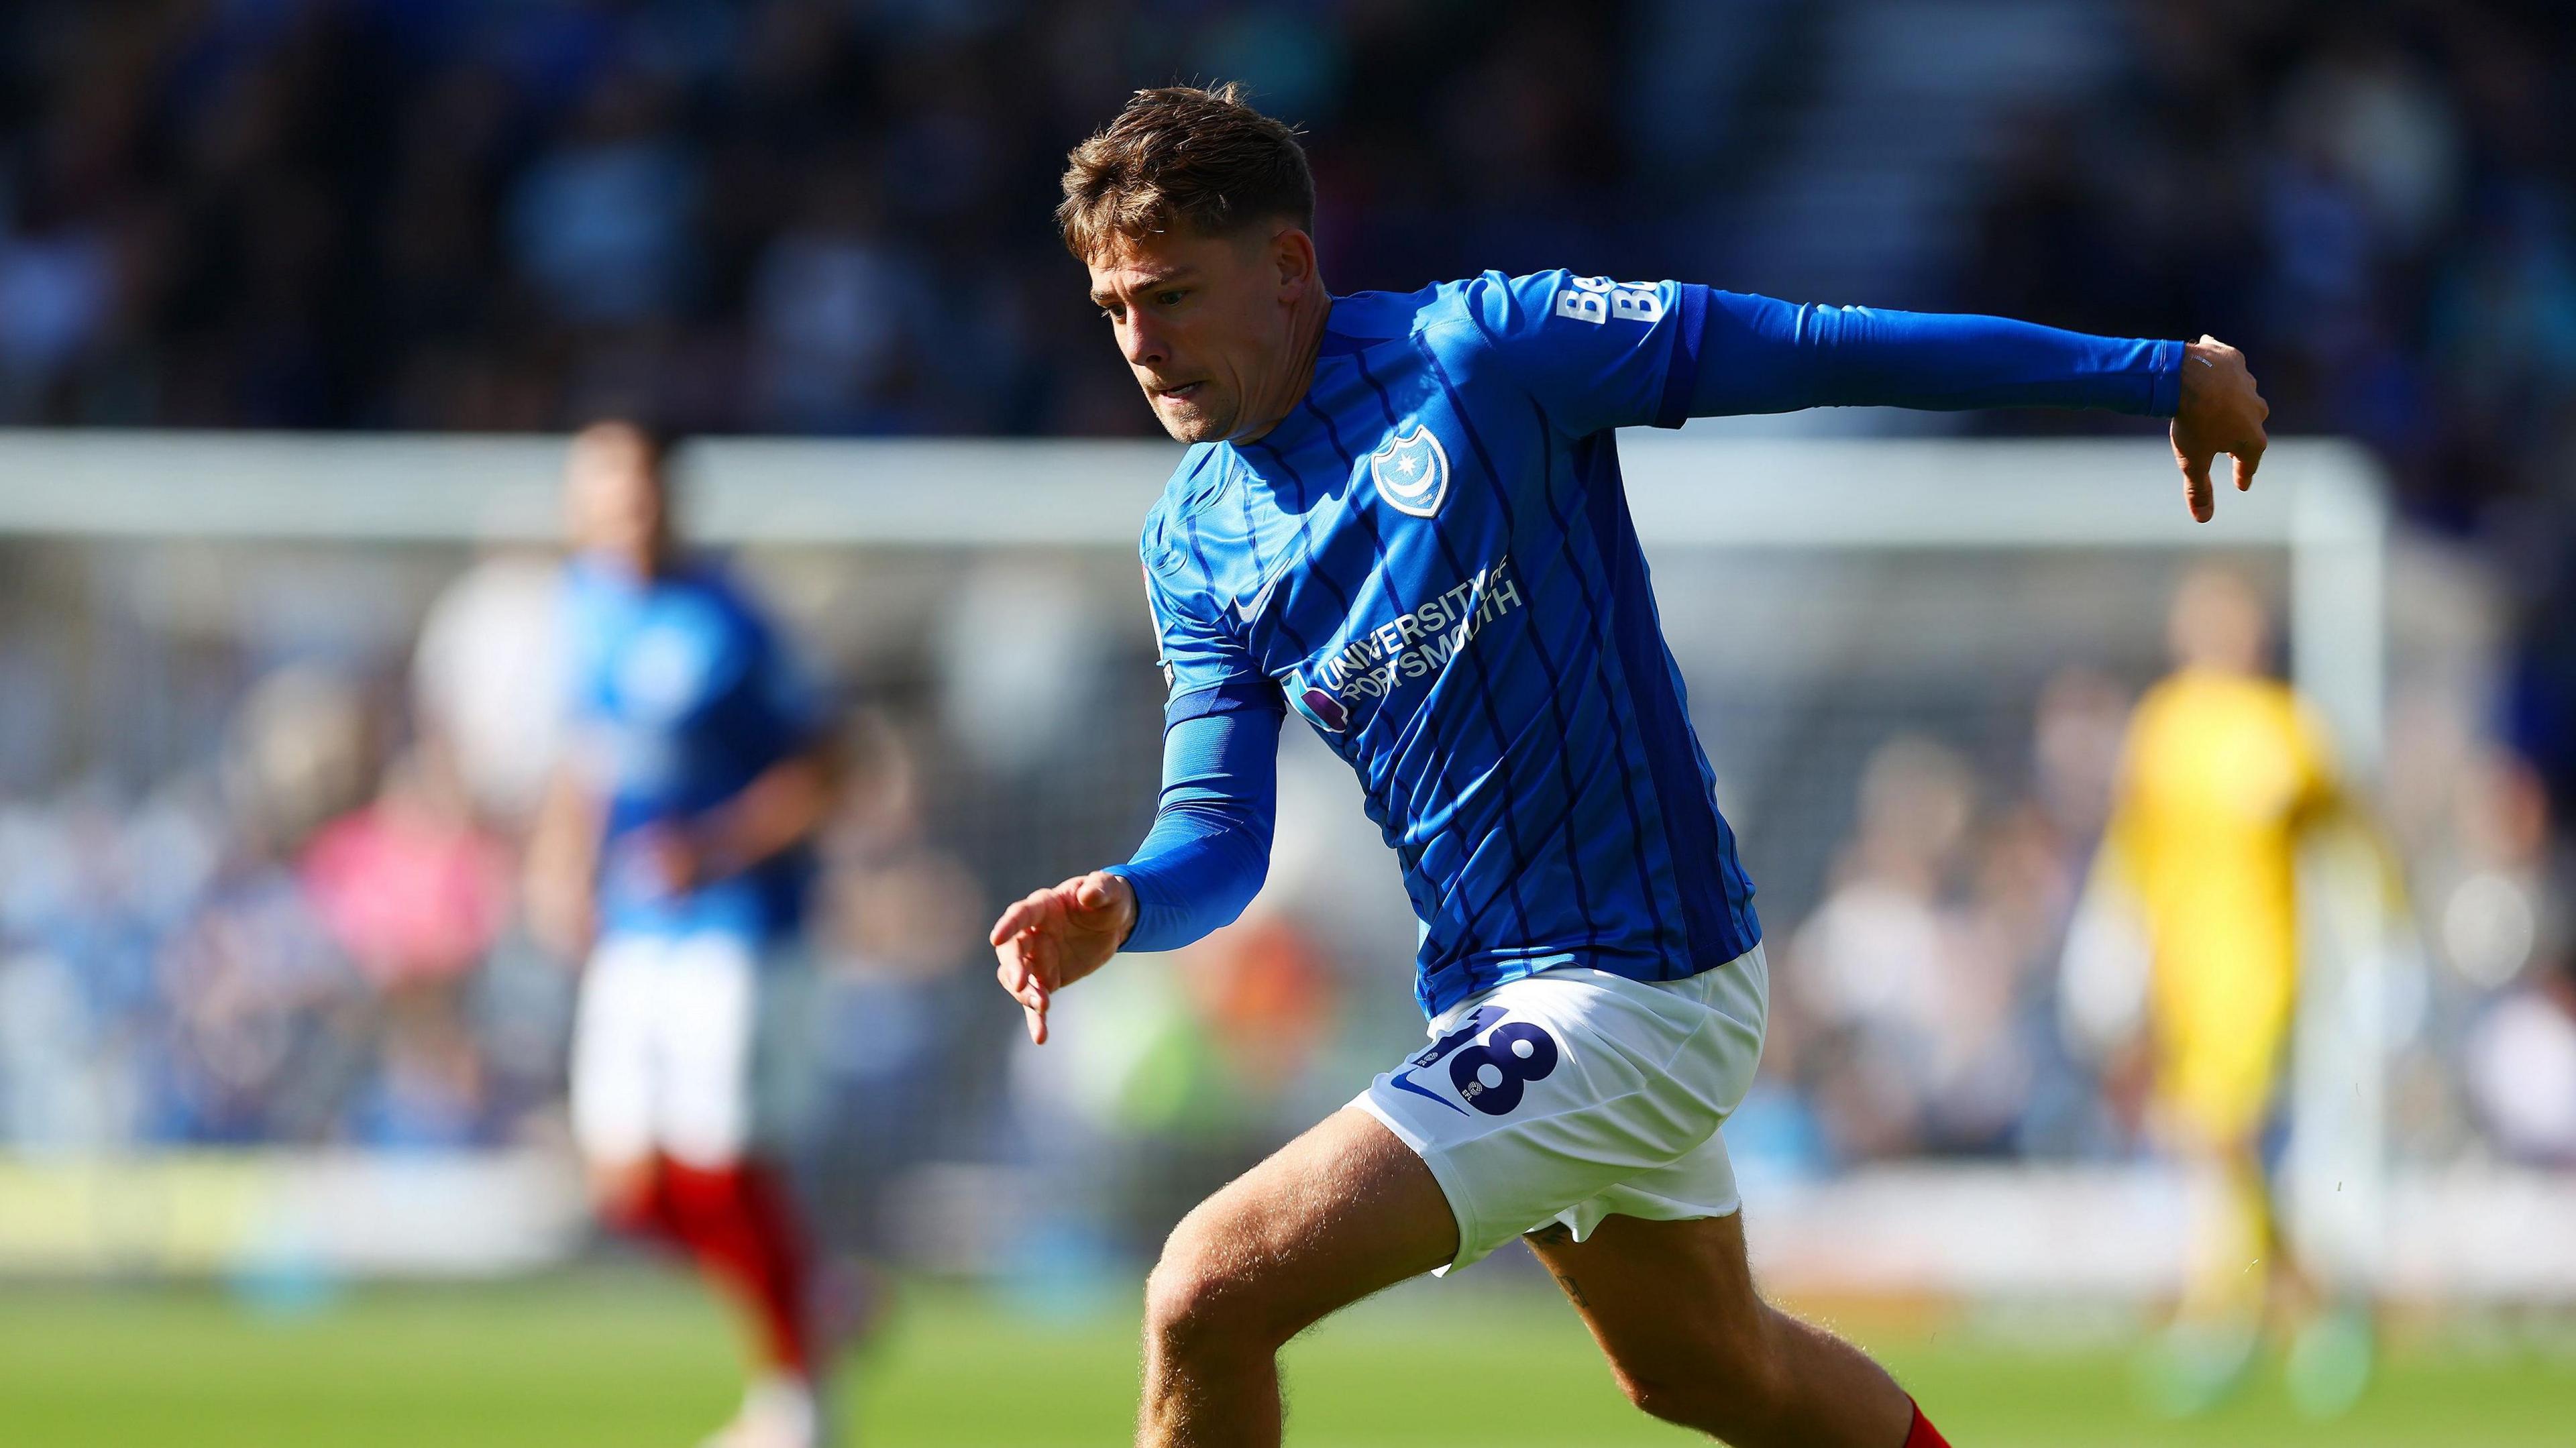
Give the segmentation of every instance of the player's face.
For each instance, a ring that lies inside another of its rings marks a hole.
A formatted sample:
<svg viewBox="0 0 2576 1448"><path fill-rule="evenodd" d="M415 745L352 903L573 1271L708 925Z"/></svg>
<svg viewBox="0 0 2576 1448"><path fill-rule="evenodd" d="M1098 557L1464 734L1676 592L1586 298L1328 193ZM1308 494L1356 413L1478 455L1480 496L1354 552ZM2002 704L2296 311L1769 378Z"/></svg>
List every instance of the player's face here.
<svg viewBox="0 0 2576 1448"><path fill-rule="evenodd" d="M1312 246L1302 231L1256 229L1239 235L1214 237L1183 232L1121 242L1089 263L1091 297L1109 319L1124 359L1169 435L1186 443L1236 438L1274 422L1295 400L1297 385L1288 375L1298 362L1294 317L1315 282Z"/></svg>
<svg viewBox="0 0 2576 1448"><path fill-rule="evenodd" d="M606 555L639 575L652 573L657 565L665 538L667 501L657 459L649 442L631 428L610 422L586 429L573 439L566 463L566 505L570 537L576 549Z"/></svg>
<svg viewBox="0 0 2576 1448"><path fill-rule="evenodd" d="M2248 582L2231 572L2211 568L2188 577L2178 590L2169 622L2169 644L2178 663L2225 674L2250 675L2262 672L2269 649L2268 621L2263 601Z"/></svg>

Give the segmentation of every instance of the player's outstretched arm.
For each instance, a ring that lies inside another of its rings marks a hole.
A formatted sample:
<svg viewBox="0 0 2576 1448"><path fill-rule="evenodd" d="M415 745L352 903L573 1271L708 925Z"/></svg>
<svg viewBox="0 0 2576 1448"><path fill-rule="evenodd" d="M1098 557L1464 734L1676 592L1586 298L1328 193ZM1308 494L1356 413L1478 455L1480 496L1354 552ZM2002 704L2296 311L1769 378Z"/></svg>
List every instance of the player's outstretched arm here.
<svg viewBox="0 0 2576 1448"><path fill-rule="evenodd" d="M2216 454L2230 453L2239 490L2249 487L2265 446L2267 409L2239 351L2207 336L2194 343L2094 336L2002 318L1962 314L1926 314L1853 307L1797 306L1755 296L1707 291L1704 362L1694 380L1691 415L1790 410L1809 406L1882 405L1934 410L2016 407L2096 408L2172 417L2171 436L2193 518L2207 522L2215 506L2210 473Z"/></svg>
<svg viewBox="0 0 2576 1448"><path fill-rule="evenodd" d="M2270 413L2240 351L2206 335L2186 347L2180 378L2179 401L2170 430L2173 451L2185 479L2187 505L2196 521L2208 522L2214 511L2213 465L2216 454L2225 453L2233 459L2233 479L2238 492L2248 490L2268 444L2265 424Z"/></svg>
<svg viewBox="0 0 2576 1448"><path fill-rule="evenodd" d="M1562 431L1578 436L1625 425L1679 426L1686 418L1784 412L1828 406L1889 406L1932 411L2023 407L2092 408L2173 419L2172 438L2195 518L2208 519L2213 499L2208 473L2217 453L2232 453L2239 487L2247 486L2263 452L2265 407L2239 353L2210 337L2197 342L2096 336L1999 317L1793 303L1682 282L1626 283L1552 272L1474 284L1475 316L1486 340Z"/></svg>
<svg viewBox="0 0 2576 1448"><path fill-rule="evenodd" d="M1022 1005L1033 1042L1048 1040L1047 1013L1054 992L1096 970L1122 948L1157 952L1180 948L1235 920L1264 883L1274 821L1279 712L1255 708L1180 719L1165 734L1164 787L1155 823L1129 862L1034 892L1007 909L991 931L1000 983Z"/></svg>

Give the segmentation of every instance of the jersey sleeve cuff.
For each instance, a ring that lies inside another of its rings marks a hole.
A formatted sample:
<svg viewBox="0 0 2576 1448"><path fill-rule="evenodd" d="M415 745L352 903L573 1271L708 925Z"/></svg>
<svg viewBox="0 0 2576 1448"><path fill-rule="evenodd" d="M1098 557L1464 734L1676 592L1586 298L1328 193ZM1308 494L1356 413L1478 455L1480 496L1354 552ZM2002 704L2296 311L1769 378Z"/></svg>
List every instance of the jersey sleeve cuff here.
<svg viewBox="0 0 2576 1448"><path fill-rule="evenodd" d="M1676 283L1679 315L1664 374L1664 382L1653 425L1666 429L1679 428L1689 419L1701 365L1701 350L1706 328L1707 288L1686 283Z"/></svg>
<svg viewBox="0 0 2576 1448"><path fill-rule="evenodd" d="M1136 902L1136 914L1128 934L1118 947L1119 953L1157 953L1180 949L1207 933L1204 929L1193 930L1189 909L1159 901L1157 885L1149 874L1141 875L1133 862L1105 867L1101 872L1127 880Z"/></svg>
<svg viewBox="0 0 2576 1448"><path fill-rule="evenodd" d="M1120 953L1134 948L1132 943L1145 928L1147 911L1147 900L1144 885L1138 881L1128 863L1105 866L1098 872L1126 880L1136 903L1136 913L1130 925L1127 935L1118 946Z"/></svg>
<svg viewBox="0 0 2576 1448"><path fill-rule="evenodd" d="M2184 342L2171 340L2155 342L2151 362L2148 415L2169 418L2178 413L2181 369L2186 354Z"/></svg>
<svg viewBox="0 0 2576 1448"><path fill-rule="evenodd" d="M1287 705L1276 683L1270 679L1245 677L1228 680L1179 694L1170 699L1165 708L1165 730L1192 719L1257 710L1283 716Z"/></svg>

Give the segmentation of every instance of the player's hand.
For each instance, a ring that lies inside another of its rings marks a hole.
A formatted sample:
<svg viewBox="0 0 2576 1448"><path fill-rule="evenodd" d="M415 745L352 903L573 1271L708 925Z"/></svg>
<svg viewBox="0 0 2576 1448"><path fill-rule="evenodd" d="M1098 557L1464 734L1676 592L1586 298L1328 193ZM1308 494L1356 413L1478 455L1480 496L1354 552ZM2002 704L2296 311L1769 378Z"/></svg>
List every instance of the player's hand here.
<svg viewBox="0 0 2576 1448"><path fill-rule="evenodd" d="M1137 906L1132 888L1122 876L1093 872L1032 893L1006 908L988 936L997 954L997 976L1003 988L1022 1005L1031 1041L1042 1044L1048 1039L1047 1014L1053 993L1099 969L1123 944L1135 925Z"/></svg>
<svg viewBox="0 0 2576 1448"><path fill-rule="evenodd" d="M2213 460L2218 453L2232 456L2234 484L2240 492L2249 489L2268 442L2264 425L2270 411L2238 350L2206 335L2187 346L2181 370L2179 401L2170 432L2173 450L2186 482L2187 503L2195 521L2207 522L2214 513Z"/></svg>
<svg viewBox="0 0 2576 1448"><path fill-rule="evenodd" d="M689 832L675 826L649 826L638 832L631 845L632 858L644 881L662 897L678 897L703 884L707 875L705 855Z"/></svg>

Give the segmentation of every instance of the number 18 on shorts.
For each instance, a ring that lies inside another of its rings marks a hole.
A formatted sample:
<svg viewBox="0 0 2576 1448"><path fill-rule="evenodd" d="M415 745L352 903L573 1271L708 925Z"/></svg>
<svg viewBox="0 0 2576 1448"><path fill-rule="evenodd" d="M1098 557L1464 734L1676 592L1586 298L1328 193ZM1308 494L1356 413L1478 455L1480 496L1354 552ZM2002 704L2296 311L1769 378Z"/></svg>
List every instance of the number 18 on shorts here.
<svg viewBox="0 0 2576 1448"><path fill-rule="evenodd" d="M1583 1238L1612 1213L1668 1221L1729 1215L1741 1205L1720 1128L1751 1086L1767 1016L1767 966L1761 947L1684 981L1649 983L1567 966L1508 982L1460 1004L1431 1024L1432 1044L1374 1081L1353 1103L1385 1124L1430 1167L1456 1215L1460 1241L1451 1268L1472 1263L1515 1236L1554 1222Z"/></svg>

